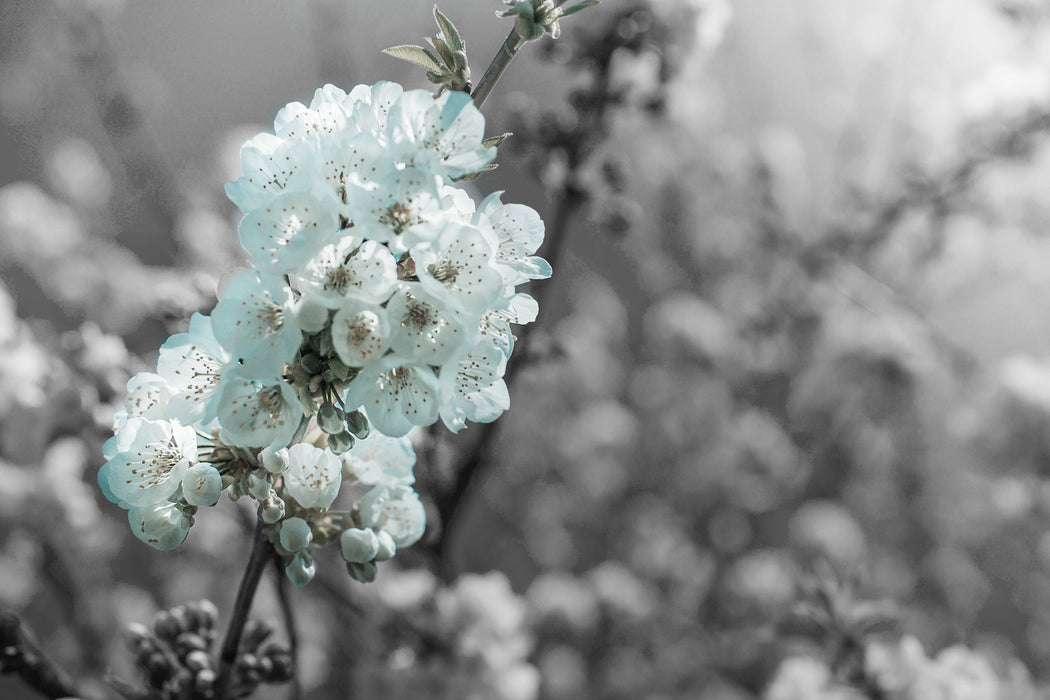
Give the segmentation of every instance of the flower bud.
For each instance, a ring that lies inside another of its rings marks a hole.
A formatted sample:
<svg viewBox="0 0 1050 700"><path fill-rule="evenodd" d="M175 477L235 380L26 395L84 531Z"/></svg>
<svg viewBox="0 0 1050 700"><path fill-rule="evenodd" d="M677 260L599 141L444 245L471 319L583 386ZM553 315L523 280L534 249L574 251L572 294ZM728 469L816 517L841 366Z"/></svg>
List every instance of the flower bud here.
<svg viewBox="0 0 1050 700"><path fill-rule="evenodd" d="M205 651L208 647L208 643L198 634L191 632L183 632L175 641L174 647L179 654L188 654L194 651Z"/></svg>
<svg viewBox="0 0 1050 700"><path fill-rule="evenodd" d="M376 561L384 561L388 560L394 556L396 552L396 545L392 536L385 530L380 530L377 534L377 539L378 545L375 557Z"/></svg>
<svg viewBox="0 0 1050 700"><path fill-rule="evenodd" d="M370 562L359 563L355 562L347 562L346 567L349 575L356 580L365 583L369 583L375 580L376 573L376 565Z"/></svg>
<svg viewBox="0 0 1050 700"><path fill-rule="evenodd" d="M260 503L258 514L260 520L266 524L271 525L277 523L284 517L286 510L285 502L281 498L277 496L276 491L271 489L266 499Z"/></svg>
<svg viewBox="0 0 1050 700"><path fill-rule="evenodd" d="M186 632L192 629L192 621L185 605L178 605L168 609L168 612L174 620L180 633Z"/></svg>
<svg viewBox="0 0 1050 700"><path fill-rule="evenodd" d="M174 675L174 670L171 665L167 655L160 650L151 654L146 661L144 665L148 675L150 684L154 687L160 687L169 679Z"/></svg>
<svg viewBox="0 0 1050 700"><path fill-rule="evenodd" d="M310 581L316 573L316 570L312 556L307 551L302 551L295 554L288 562L285 567L285 573L296 588L300 588Z"/></svg>
<svg viewBox="0 0 1050 700"><path fill-rule="evenodd" d="M207 599L203 599L189 604L191 608L195 610L198 621L198 630L204 630L214 629L218 617L218 610L214 603Z"/></svg>
<svg viewBox="0 0 1050 700"><path fill-rule="evenodd" d="M202 670L210 668L211 663L210 656L204 650L193 650L188 653L184 660L185 666L192 671L198 672Z"/></svg>
<svg viewBox="0 0 1050 700"><path fill-rule="evenodd" d="M313 538L310 526L305 520L297 517L293 517L282 522L279 537L280 546L289 552L298 552L308 547Z"/></svg>
<svg viewBox="0 0 1050 700"><path fill-rule="evenodd" d="M368 562L375 558L379 548L379 542L375 532L370 529L349 528L341 533L339 542L342 556L347 562L358 563Z"/></svg>
<svg viewBox="0 0 1050 700"><path fill-rule="evenodd" d="M302 299L298 304L295 310L296 318L301 329L309 333L313 333L322 331L328 323L328 309L323 305L309 299Z"/></svg>
<svg viewBox="0 0 1050 700"><path fill-rule="evenodd" d="M271 645L262 651L268 660L272 661L273 669L267 680L272 683L282 683L291 680L294 676L294 666L292 656L290 650L282 646L276 645Z"/></svg>
<svg viewBox="0 0 1050 700"><path fill-rule="evenodd" d="M369 423L365 415L360 410L355 410L346 413L345 417L347 429L357 438L363 440L369 435L370 429Z"/></svg>
<svg viewBox="0 0 1050 700"><path fill-rule="evenodd" d="M241 650L245 652L252 652L258 649L261 644L275 632L275 625L271 622L267 620L257 619L250 619L245 625L244 631L242 637Z"/></svg>
<svg viewBox="0 0 1050 700"><path fill-rule="evenodd" d="M174 640L181 631L178 622L172 614L166 610L162 610L155 615L152 622L153 630L154 634L157 638L169 641Z"/></svg>
<svg viewBox="0 0 1050 700"><path fill-rule="evenodd" d="M258 470L248 473L248 491L251 496L260 502L266 500L271 492L273 483L272 478L267 474Z"/></svg>
<svg viewBox="0 0 1050 700"><path fill-rule="evenodd" d="M353 447L354 443L354 437L348 431L344 430L342 432L333 435L329 435L328 440L328 447L331 452L336 455L341 455Z"/></svg>
<svg viewBox="0 0 1050 700"><path fill-rule="evenodd" d="M313 352L305 355L301 358L300 363L304 370L311 375L319 374L323 368L323 364L321 358Z"/></svg>
<svg viewBox="0 0 1050 700"><path fill-rule="evenodd" d="M259 458L264 468L269 472L273 474L280 474L287 470L289 466L289 460L288 449L284 447L275 450L271 445L260 452Z"/></svg>
<svg viewBox="0 0 1050 700"><path fill-rule="evenodd" d="M212 668L203 668L198 670L194 679L194 688L199 697L211 697L214 693L214 685L217 679L217 674Z"/></svg>
<svg viewBox="0 0 1050 700"><path fill-rule="evenodd" d="M324 403L320 408L317 415L317 422L322 431L330 435L338 434L345 431L346 428L343 414L336 406L331 403Z"/></svg>

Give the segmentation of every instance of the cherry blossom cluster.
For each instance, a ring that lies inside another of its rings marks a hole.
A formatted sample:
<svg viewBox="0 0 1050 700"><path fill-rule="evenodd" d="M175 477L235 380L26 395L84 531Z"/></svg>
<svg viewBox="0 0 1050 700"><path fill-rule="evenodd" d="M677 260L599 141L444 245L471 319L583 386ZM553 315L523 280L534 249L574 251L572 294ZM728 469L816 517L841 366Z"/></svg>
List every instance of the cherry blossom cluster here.
<svg viewBox="0 0 1050 700"><path fill-rule="evenodd" d="M216 504L222 491L252 498L292 581L301 586L315 574L310 548L336 541L353 577L371 581L377 564L422 536L425 512L412 485L415 456L408 433L440 420L455 433L469 421L491 422L510 406L503 374L514 344L511 325L534 321L538 305L515 286L551 275L548 263L533 255L543 238L543 223L534 209L502 202L497 192L476 203L454 182L485 170L496 152L483 137L484 119L466 93L406 91L396 84L382 82L345 92L331 85L318 90L309 106L292 102L278 113L273 131L249 139L240 150L244 174L225 189L244 214L238 233L252 266L227 283L211 316L194 315L187 332L171 336L160 349L156 372L133 376L98 481L108 499L128 510L132 531L157 549L173 549L185 539L198 507Z"/></svg>

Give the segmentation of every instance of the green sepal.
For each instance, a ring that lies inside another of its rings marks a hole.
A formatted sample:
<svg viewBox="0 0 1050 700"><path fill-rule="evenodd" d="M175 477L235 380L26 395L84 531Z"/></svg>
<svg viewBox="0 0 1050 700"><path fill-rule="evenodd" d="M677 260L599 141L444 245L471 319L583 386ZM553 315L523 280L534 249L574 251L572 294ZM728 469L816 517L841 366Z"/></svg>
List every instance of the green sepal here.
<svg viewBox="0 0 1050 700"><path fill-rule="evenodd" d="M494 170L499 167L497 163L490 163L485 166L479 171L460 177L454 179L455 182L470 182L475 180L484 173Z"/></svg>
<svg viewBox="0 0 1050 700"><path fill-rule="evenodd" d="M580 11L599 4L601 0L584 0L562 11L560 17L566 17Z"/></svg>
<svg viewBox="0 0 1050 700"><path fill-rule="evenodd" d="M514 134L511 132L506 132L498 136L490 137L483 139L482 143L483 147L489 148L498 147L509 137Z"/></svg>

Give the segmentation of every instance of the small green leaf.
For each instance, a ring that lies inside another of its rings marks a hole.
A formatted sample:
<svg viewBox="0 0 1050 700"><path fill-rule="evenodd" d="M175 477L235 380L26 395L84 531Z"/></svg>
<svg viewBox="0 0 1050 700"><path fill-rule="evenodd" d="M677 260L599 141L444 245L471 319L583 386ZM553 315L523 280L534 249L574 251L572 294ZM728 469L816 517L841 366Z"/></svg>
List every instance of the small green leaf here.
<svg viewBox="0 0 1050 700"><path fill-rule="evenodd" d="M434 10L434 15L435 19L444 39L453 53L464 49L465 45L459 32L453 24L435 5Z"/></svg>
<svg viewBox="0 0 1050 700"><path fill-rule="evenodd" d="M500 146L508 137L512 135L512 132L507 132L497 136L485 138L482 142L482 145L487 148L496 147Z"/></svg>
<svg viewBox="0 0 1050 700"><path fill-rule="evenodd" d="M439 37L425 37L425 40L436 50L438 54L448 67L455 70L455 59L453 53L449 48L445 41Z"/></svg>
<svg viewBox="0 0 1050 700"><path fill-rule="evenodd" d="M566 17L589 7L595 6L599 4L599 0L585 0L562 11L561 17Z"/></svg>
<svg viewBox="0 0 1050 700"><path fill-rule="evenodd" d="M413 63L433 72L440 72L444 69L441 64L435 56L423 47L411 45L403 45L384 49L383 52L396 58Z"/></svg>

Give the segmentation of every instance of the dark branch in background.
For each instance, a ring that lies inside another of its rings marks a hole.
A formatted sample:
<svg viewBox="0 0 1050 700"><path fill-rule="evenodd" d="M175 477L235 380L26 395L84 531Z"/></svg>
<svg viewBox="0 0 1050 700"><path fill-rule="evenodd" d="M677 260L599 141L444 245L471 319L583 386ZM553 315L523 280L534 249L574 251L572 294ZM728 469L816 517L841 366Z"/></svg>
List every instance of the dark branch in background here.
<svg viewBox="0 0 1050 700"><path fill-rule="evenodd" d="M908 216L918 212L929 211L935 218L943 218L955 198L965 194L988 166L1005 160L1029 157L1041 138L1050 133L1050 112L1034 111L1001 129L994 130L990 137L964 150L964 156L957 162L936 174L905 178L901 191L879 202L868 204L869 213L858 223L833 226L814 243L798 252L801 260L812 277L834 265L848 265L858 273L881 286L897 306L922 322L932 341L958 371L972 372L982 364L971 352L944 334L914 305L905 300L897 290L874 275L858 262L869 258L879 246L886 241L890 232ZM937 249L943 236L939 236L932 246ZM782 240L791 240L793 236L781 235Z"/></svg>
<svg viewBox="0 0 1050 700"><path fill-rule="evenodd" d="M154 219L142 225L153 225L166 234L173 232L182 200L181 191L166 161L145 126L145 121L128 86L121 79L122 73L107 37L105 27L100 17L92 10L65 3L56 4L61 17L66 23L73 42L71 49L76 65L88 90L95 100L102 125L122 163L127 186L143 196L143 204ZM140 236L127 241L129 247L147 263L158 263L170 260L175 252L170 235L151 238L147 241Z"/></svg>
<svg viewBox="0 0 1050 700"><path fill-rule="evenodd" d="M592 86L579 92L576 103L586 107L580 110L580 120L572 132L555 132L549 135L541 131L539 137L551 137L545 147L560 149L566 157L567 173L558 191L556 208L547 228L544 246L539 251L551 264L557 274L564 255L572 216L588 199L588 194L578 183L578 174L595 145L604 139L606 118L610 108L618 103L618 98L611 90L610 60L613 53L603 52L604 60L596 62ZM498 422L478 425L481 434L473 448L456 462L451 471L453 478L452 486L434 498L442 526L440 538L435 542L443 576L448 580L455 576L449 557L457 516L466 497L481 481L496 461L493 446L498 429ZM519 332L518 346L508 363L504 379L512 393L515 380L522 368L528 364L538 324L534 323L523 327ZM555 286L550 280L539 283L536 295L541 309L550 307Z"/></svg>
<svg viewBox="0 0 1050 700"><path fill-rule="evenodd" d="M38 646L34 638L15 613L5 610L0 610L0 673L18 673L25 683L46 697L53 699L77 696L77 692L67 674L50 660Z"/></svg>
<svg viewBox="0 0 1050 700"><path fill-rule="evenodd" d="M293 668L299 670L298 657L299 641L293 605L289 592L289 581L284 572L280 557L275 554L272 558L274 566L278 599L287 636L291 655ZM299 674L295 673L291 681L289 696L290 700L302 700L302 687Z"/></svg>
<svg viewBox="0 0 1050 700"><path fill-rule="evenodd" d="M906 215L920 209L929 209L935 212L943 212L952 199L970 187L985 166L1004 159L1016 159L1030 156L1039 139L1050 131L1050 113L1043 111L1033 111L1001 129L997 129L988 137L964 148L964 157L943 172L932 175L905 178L899 193L876 205L866 223L859 226L843 225L831 230L823 245L830 243L833 249L854 251L867 254L885 239L886 232L901 222Z"/></svg>

